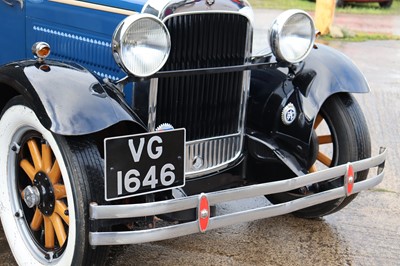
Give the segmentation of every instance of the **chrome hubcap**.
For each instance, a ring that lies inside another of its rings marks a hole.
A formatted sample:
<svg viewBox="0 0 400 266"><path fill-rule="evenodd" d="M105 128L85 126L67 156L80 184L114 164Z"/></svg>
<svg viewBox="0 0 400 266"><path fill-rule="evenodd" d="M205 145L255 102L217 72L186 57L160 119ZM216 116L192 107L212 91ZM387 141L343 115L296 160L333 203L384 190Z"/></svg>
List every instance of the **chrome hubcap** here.
<svg viewBox="0 0 400 266"><path fill-rule="evenodd" d="M23 197L26 204L29 208L32 208L40 204L40 194L38 188L34 186L27 186L23 191Z"/></svg>

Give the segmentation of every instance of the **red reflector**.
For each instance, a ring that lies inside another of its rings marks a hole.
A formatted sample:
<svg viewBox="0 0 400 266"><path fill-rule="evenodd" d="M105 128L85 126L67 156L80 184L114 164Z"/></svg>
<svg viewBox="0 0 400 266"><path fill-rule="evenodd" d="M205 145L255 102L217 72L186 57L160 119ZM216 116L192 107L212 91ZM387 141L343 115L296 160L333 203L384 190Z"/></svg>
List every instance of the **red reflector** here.
<svg viewBox="0 0 400 266"><path fill-rule="evenodd" d="M345 178L345 186L346 196L347 196L351 195L353 190L355 179L353 166L349 163L348 162Z"/></svg>
<svg viewBox="0 0 400 266"><path fill-rule="evenodd" d="M197 212L200 232L205 232L207 229L209 223L210 213L210 209L208 200L205 194L202 193L201 195L200 193L198 210Z"/></svg>

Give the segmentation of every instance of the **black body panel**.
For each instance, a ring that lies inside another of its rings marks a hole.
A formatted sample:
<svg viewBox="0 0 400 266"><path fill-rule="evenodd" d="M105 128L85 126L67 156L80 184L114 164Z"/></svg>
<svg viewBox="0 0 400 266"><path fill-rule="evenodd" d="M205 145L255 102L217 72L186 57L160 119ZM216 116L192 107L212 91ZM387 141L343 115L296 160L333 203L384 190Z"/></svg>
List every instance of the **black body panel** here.
<svg viewBox="0 0 400 266"><path fill-rule="evenodd" d="M99 80L87 70L77 65L69 65L53 61L49 61L44 64L31 60L11 64L5 66L0 69L0 90L1 88L1 83L10 87L26 97L34 106L43 125L54 133L65 135L80 135L93 133L102 130L122 121L130 121L145 127L126 104L123 98L115 88L106 84Z"/></svg>
<svg viewBox="0 0 400 266"><path fill-rule="evenodd" d="M297 168L296 173L306 173L310 163L314 159L312 139L312 132L314 121L322 105L329 96L338 93L369 93L369 87L364 77L351 60L341 53L329 47L319 44L304 61L298 65L290 67L287 74L275 69L253 70L250 91L247 116L247 133L254 136L265 135L262 139L269 144L270 148L260 145L250 145L249 152L259 159L263 158L267 161L271 159L271 150L275 150L275 157L291 169ZM285 125L282 121L281 115L284 107L290 103L294 104L297 111L296 121L289 125ZM276 60L271 57L266 57L265 61ZM284 154L291 154L290 158Z"/></svg>

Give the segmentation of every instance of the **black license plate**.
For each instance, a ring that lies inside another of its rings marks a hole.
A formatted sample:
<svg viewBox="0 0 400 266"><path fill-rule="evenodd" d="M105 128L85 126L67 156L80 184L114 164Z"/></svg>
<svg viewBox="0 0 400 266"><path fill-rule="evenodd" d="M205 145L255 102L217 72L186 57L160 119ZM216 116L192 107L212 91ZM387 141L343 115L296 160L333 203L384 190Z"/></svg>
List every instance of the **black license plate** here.
<svg viewBox="0 0 400 266"><path fill-rule="evenodd" d="M185 151L185 129L172 130L134 135L109 138L105 139L105 196L106 200L112 200L147 194L183 186L185 182L184 173Z"/></svg>

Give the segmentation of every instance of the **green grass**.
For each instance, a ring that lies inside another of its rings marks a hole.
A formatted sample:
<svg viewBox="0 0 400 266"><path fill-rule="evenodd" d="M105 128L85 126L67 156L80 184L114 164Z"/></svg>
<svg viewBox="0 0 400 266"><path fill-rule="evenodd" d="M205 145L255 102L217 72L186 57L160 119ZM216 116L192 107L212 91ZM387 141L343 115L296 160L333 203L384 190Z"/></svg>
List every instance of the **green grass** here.
<svg viewBox="0 0 400 266"><path fill-rule="evenodd" d="M249 0L250 4L255 8L279 9L283 9L282 10L295 8L309 11L315 9L315 3L314 3L310 1L302 0Z"/></svg>
<svg viewBox="0 0 400 266"><path fill-rule="evenodd" d="M350 5L340 8L337 9L337 12L341 13L362 14L368 14L383 15L387 14L388 15L400 15L400 1L394 1L392 6L389 8L381 8L378 3L354 3Z"/></svg>
<svg viewBox="0 0 400 266"><path fill-rule="evenodd" d="M345 33L343 38L334 38L329 35L321 36L317 39L322 42L327 41L331 41L336 40L351 42L360 42L372 40L400 40L400 36L393 35L387 34L382 34L368 33L358 32L350 35L346 35Z"/></svg>
<svg viewBox="0 0 400 266"><path fill-rule="evenodd" d="M378 15L389 14L400 14L400 0L395 0L391 8L385 9L380 7L378 3L354 3L346 5L344 8L337 8L335 12L341 13L364 14L374 14ZM248 0L254 8L280 9L290 9L294 8L301 9L308 11L315 11L315 2L308 0Z"/></svg>

